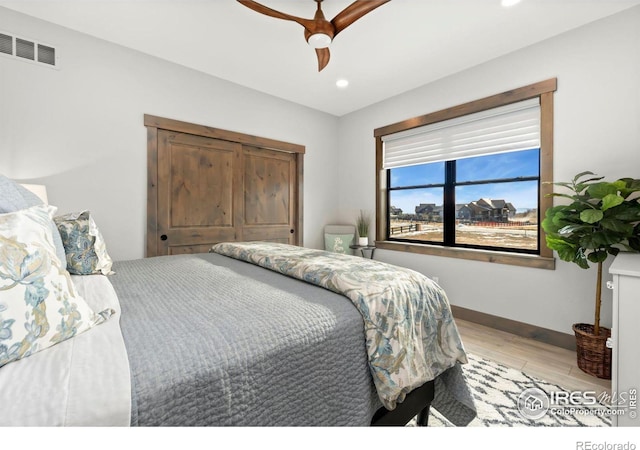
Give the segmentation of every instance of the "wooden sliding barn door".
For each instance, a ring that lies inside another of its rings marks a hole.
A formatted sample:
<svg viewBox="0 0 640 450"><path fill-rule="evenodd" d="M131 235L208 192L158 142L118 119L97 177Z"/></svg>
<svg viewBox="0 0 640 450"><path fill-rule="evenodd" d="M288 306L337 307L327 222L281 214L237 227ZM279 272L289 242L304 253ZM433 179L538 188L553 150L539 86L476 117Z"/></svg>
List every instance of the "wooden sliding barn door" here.
<svg viewBox="0 0 640 450"><path fill-rule="evenodd" d="M243 194L241 227L238 240L249 241L272 241L292 244L296 244L296 197L297 193L296 184L297 171L295 158L293 154L251 147L243 146Z"/></svg>
<svg viewBox="0 0 640 450"><path fill-rule="evenodd" d="M301 202L302 152L292 152L290 148L299 149L299 146L149 116L144 116L149 135L148 156L148 175L149 179L147 221L147 256L207 252L212 245L219 242L264 240L301 245ZM192 133L174 131L178 128ZM285 150L273 149L284 146ZM149 125L164 125L164 128Z"/></svg>

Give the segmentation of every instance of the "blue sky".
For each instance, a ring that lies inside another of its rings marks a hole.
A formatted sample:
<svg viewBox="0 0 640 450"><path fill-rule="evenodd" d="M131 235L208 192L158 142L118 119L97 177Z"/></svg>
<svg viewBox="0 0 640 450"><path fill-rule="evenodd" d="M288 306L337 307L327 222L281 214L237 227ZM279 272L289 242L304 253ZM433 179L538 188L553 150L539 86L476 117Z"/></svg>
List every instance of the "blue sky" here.
<svg viewBox="0 0 640 450"><path fill-rule="evenodd" d="M530 150L457 160L457 181L477 181L493 179L537 176L539 169L539 149ZM495 199L503 199L511 203L519 210L537 208L537 182L533 181L521 182L489 184L473 186L461 186L456 189L456 203L468 203L483 197ZM405 167L391 170L391 187L444 183L444 162ZM434 203L438 206L442 204L443 188L432 188L430 189L415 189L399 191L391 191L391 205L400 208L406 213L413 213L416 206L422 203Z"/></svg>

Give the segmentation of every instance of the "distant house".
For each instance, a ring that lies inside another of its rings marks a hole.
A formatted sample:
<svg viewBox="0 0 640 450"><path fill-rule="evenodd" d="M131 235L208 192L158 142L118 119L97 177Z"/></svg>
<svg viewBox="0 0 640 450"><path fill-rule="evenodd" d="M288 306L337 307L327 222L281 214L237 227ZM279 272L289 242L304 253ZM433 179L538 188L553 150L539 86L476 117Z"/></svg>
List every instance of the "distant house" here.
<svg viewBox="0 0 640 450"><path fill-rule="evenodd" d="M421 203L421 204L415 207L415 214L418 215L428 215L432 213L436 207L436 205L432 203L428 204Z"/></svg>
<svg viewBox="0 0 640 450"><path fill-rule="evenodd" d="M482 198L477 201L474 201L467 204L456 205L456 217L461 220L482 221L505 222L510 218L514 217L516 213L516 208L511 203L501 199L492 199Z"/></svg>
<svg viewBox="0 0 640 450"><path fill-rule="evenodd" d="M390 215L394 216L398 216L403 214L403 212L401 208L393 207L395 206L390 206L389 211L390 211Z"/></svg>
<svg viewBox="0 0 640 450"><path fill-rule="evenodd" d="M467 204L456 204L456 218L462 220L471 220L474 214L473 213L471 207Z"/></svg>
<svg viewBox="0 0 640 450"><path fill-rule="evenodd" d="M436 206L438 205L431 203L429 204L421 204L415 207L415 213L418 218L422 220L436 221L440 221L442 217L443 211L443 205Z"/></svg>

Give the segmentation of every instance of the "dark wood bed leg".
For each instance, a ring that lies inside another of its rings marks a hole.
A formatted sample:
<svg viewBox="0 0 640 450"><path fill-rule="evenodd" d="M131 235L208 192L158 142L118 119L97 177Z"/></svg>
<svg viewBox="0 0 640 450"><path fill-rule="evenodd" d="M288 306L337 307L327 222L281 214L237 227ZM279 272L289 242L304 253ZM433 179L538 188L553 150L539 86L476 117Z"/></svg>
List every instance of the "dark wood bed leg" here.
<svg viewBox="0 0 640 450"><path fill-rule="evenodd" d="M430 407L431 402L434 398L435 386L435 381L430 381L408 394L403 402L398 404L394 410L390 411L383 407L378 410L374 415L371 422L371 426L404 426L417 416L417 426L427 426Z"/></svg>
<svg viewBox="0 0 640 450"><path fill-rule="evenodd" d="M430 409L430 404L423 409L418 413L417 418L417 426L421 427L424 426L424 427L428 426L428 422Z"/></svg>

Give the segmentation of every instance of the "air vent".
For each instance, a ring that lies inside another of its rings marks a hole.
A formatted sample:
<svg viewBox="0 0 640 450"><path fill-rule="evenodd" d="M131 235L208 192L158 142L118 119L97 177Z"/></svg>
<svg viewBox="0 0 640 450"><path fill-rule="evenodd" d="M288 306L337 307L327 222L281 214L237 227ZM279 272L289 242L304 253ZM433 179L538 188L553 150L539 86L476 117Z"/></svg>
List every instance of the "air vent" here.
<svg viewBox="0 0 640 450"><path fill-rule="evenodd" d="M9 33L0 32L0 55L7 55L23 61L30 61L39 64L44 64L50 67L57 67L58 65L56 48L28 39L10 35Z"/></svg>
<svg viewBox="0 0 640 450"><path fill-rule="evenodd" d="M16 38L16 56L26 59L30 60L35 61L35 43L33 42L18 38Z"/></svg>
<svg viewBox="0 0 640 450"><path fill-rule="evenodd" d="M13 37L5 34L0 34L0 53L8 54L9 55L13 55Z"/></svg>
<svg viewBox="0 0 640 450"><path fill-rule="evenodd" d="M55 48L51 47L40 44L38 44L38 62L55 66Z"/></svg>

